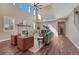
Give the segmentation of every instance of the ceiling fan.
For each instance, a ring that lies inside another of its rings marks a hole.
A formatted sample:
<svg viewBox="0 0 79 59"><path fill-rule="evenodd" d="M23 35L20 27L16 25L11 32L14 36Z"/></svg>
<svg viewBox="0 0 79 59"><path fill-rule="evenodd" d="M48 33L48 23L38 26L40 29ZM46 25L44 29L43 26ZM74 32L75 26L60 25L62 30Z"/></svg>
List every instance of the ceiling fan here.
<svg viewBox="0 0 79 59"><path fill-rule="evenodd" d="M35 10L37 7L37 11L38 9L42 9L42 7L43 5L39 3L32 3L31 6L32 10Z"/></svg>

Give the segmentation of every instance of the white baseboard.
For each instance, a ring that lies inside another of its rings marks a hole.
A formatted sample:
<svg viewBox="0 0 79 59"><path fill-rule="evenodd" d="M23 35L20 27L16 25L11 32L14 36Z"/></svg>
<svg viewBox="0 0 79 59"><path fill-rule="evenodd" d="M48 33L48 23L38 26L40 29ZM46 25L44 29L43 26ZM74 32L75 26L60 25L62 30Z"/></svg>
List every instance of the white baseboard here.
<svg viewBox="0 0 79 59"><path fill-rule="evenodd" d="M66 35L66 36L73 44L78 50L79 48L79 46L72 41L74 40L70 40L72 39Z"/></svg>
<svg viewBox="0 0 79 59"><path fill-rule="evenodd" d="M8 40L10 40L10 38L5 38L7 39L1 39L0 42Z"/></svg>

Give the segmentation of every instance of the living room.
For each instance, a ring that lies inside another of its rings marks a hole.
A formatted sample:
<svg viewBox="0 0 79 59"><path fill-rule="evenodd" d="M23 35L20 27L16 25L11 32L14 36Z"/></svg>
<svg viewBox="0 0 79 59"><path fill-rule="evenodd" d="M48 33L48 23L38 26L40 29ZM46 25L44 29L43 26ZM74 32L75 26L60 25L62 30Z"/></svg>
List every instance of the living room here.
<svg viewBox="0 0 79 59"><path fill-rule="evenodd" d="M8 55L6 54L11 55L9 54L16 55L30 55L28 54L35 55L47 55L45 54L50 55L60 55L67 54L71 55L75 54L79 54L78 47L79 47L78 38L79 38L78 35L79 34L78 31L78 9L79 11L78 6L78 4L76 3L71 3L73 4L67 3L32 3L34 4L30 3L3 3L1 4L0 5L0 20L1 18L0 23L0 48L1 46L0 53L2 55ZM76 16L75 21L74 23L74 15Z"/></svg>

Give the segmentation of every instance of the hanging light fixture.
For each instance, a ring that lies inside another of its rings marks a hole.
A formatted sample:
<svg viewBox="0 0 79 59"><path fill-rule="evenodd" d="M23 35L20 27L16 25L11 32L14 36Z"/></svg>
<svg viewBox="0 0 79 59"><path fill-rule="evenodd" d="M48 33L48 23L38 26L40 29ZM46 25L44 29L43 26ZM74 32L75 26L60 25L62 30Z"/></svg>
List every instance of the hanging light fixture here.
<svg viewBox="0 0 79 59"><path fill-rule="evenodd" d="M33 11L34 9L35 14L34 12L35 16L35 23L36 25L35 26L38 31L38 27L39 29L40 31L40 25L39 27L40 23L39 25L39 20L41 20L41 16L38 14L38 10L43 9L40 7L44 6L39 4L39 3L33 3L32 5L31 3L32 9Z"/></svg>

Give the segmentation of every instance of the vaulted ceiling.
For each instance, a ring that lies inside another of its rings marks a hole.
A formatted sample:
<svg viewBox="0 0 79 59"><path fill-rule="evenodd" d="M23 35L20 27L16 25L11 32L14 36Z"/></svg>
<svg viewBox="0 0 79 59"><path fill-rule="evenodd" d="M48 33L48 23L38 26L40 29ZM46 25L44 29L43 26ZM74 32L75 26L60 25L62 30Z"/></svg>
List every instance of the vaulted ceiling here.
<svg viewBox="0 0 79 59"><path fill-rule="evenodd" d="M47 20L51 20L60 19L68 17L68 16L74 9L76 7L79 5L78 3L39 3L39 5L43 5L40 7L43 9L39 9L39 14L41 15L42 19ZM28 5L33 5L33 3L28 3Z"/></svg>
<svg viewBox="0 0 79 59"><path fill-rule="evenodd" d="M44 5L40 11L39 9L39 12L42 18L47 20L51 20L61 18L66 18L74 9L78 4L76 3L53 3L49 4L42 4Z"/></svg>

